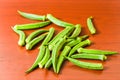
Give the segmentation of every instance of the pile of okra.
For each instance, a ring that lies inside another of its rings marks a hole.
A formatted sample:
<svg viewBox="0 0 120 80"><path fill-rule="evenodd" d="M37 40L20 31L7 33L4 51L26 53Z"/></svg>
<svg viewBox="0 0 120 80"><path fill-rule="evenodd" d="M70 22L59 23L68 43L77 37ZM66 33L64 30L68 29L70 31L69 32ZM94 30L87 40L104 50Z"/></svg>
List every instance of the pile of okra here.
<svg viewBox="0 0 120 80"><path fill-rule="evenodd" d="M35 61L31 67L27 70L26 69L26 73L29 73L38 67L40 68L44 68L48 69L51 67L52 67L54 72L57 73L59 73L62 65L65 60L67 60L71 62L72 64L76 65L81 68L83 68L95 70L103 70L104 68L102 63L84 62L77 59L89 59L105 61L107 59L107 55L112 55L118 53L114 51L103 50L93 49L86 49L85 47L90 45L92 41L87 38L90 36L86 35L80 35L81 31L81 27L82 28L80 24L76 24L76 25L63 21L55 17L51 14L44 15L40 15L18 11L19 14L24 17L29 19L36 20L42 20L39 22L26 24L22 24L16 25L13 27L12 26L13 31L17 33L19 36L18 45L21 46L26 46L24 47L28 50L34 49L33 48L36 44L41 43L41 44L39 47L39 52L37 57ZM92 17L88 17L86 20L88 29L92 35L96 33L96 30L92 21ZM59 26L65 28L57 34L55 36L55 29L52 27L48 29L49 30L42 28L50 24L53 23ZM34 29L36 30L32 32L27 36L26 36L23 30L32 30L30 29Z"/></svg>

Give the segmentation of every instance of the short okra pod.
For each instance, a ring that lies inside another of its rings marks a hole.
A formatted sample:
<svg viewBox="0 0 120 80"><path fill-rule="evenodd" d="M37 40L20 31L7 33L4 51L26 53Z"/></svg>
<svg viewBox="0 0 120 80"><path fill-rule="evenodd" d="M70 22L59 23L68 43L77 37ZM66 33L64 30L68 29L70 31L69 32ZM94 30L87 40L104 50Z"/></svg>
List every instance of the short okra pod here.
<svg viewBox="0 0 120 80"><path fill-rule="evenodd" d="M79 35L81 31L81 26L82 25L78 24L76 26L75 24L75 29L71 36L70 37L70 38L74 38L78 36L79 36Z"/></svg>
<svg viewBox="0 0 120 80"><path fill-rule="evenodd" d="M96 32L96 30L93 24L92 19L94 17L90 16L92 17L87 18L87 25L89 30L91 34L95 34Z"/></svg>
<svg viewBox="0 0 120 80"><path fill-rule="evenodd" d="M81 35L83 36L78 37L82 39L82 41L88 38L90 36L86 35Z"/></svg>
<svg viewBox="0 0 120 80"><path fill-rule="evenodd" d="M42 45L44 45L48 44L49 40L50 41L54 34L55 30L54 28L50 28L49 31L48 35L46 37L42 43Z"/></svg>
<svg viewBox="0 0 120 80"><path fill-rule="evenodd" d="M28 73L29 73L35 69L38 65L38 64L42 59L45 53L45 46L41 45L40 50L36 59L32 66L25 72Z"/></svg>
<svg viewBox="0 0 120 80"><path fill-rule="evenodd" d="M52 57L50 58L49 59L46 63L44 67L45 68L47 69L50 68L51 64L52 66Z"/></svg>
<svg viewBox="0 0 120 80"><path fill-rule="evenodd" d="M49 49L52 50L55 44L68 33L70 33L68 32L74 29L74 27L66 27L66 28L56 35L49 43Z"/></svg>
<svg viewBox="0 0 120 80"><path fill-rule="evenodd" d="M34 46L38 43L43 40L48 33L44 34L43 34L35 38L31 41L28 43L27 42L26 49L29 50L33 48L33 46Z"/></svg>
<svg viewBox="0 0 120 80"><path fill-rule="evenodd" d="M41 20L45 21L46 18L44 14L43 16L41 15L34 14L23 12L18 10L18 13L22 16L29 19L36 20Z"/></svg>
<svg viewBox="0 0 120 80"><path fill-rule="evenodd" d="M55 72L57 72L57 63L58 53L66 41L66 39L65 38L61 38L60 40L55 46L52 51L52 63L54 71Z"/></svg>
<svg viewBox="0 0 120 80"><path fill-rule="evenodd" d="M88 69L97 70L103 70L103 65L100 63L93 63L80 61L69 57L64 57L67 59L72 63L75 65L79 66L79 67Z"/></svg>
<svg viewBox="0 0 120 80"><path fill-rule="evenodd" d="M33 32L26 38L26 43L28 43L34 38L39 35L43 33L48 32L48 30L37 30Z"/></svg>
<svg viewBox="0 0 120 80"><path fill-rule="evenodd" d="M76 52L78 48L86 46L91 44L91 42L88 38L87 40L85 40L79 43L71 49L71 50L68 56L70 56Z"/></svg>
<svg viewBox="0 0 120 80"><path fill-rule="evenodd" d="M12 27L12 28L14 31L15 32L19 35L18 45L23 46L27 43L25 43L26 36L24 32L20 30L18 30Z"/></svg>
<svg viewBox="0 0 120 80"><path fill-rule="evenodd" d="M67 55L69 52L71 48L70 46L65 46L65 47L61 53L58 59L57 66L57 73L59 73L61 67L64 60L64 56L68 56Z"/></svg>
<svg viewBox="0 0 120 80"><path fill-rule="evenodd" d="M45 54L42 60L38 63L39 67L39 68L43 68L43 67L49 59L50 57L50 51L46 45L46 47Z"/></svg>
<svg viewBox="0 0 120 80"><path fill-rule="evenodd" d="M44 27L50 24L52 22L48 21L44 21L46 22L39 22L26 24L15 25L14 28L20 30L24 30L35 29Z"/></svg>
<svg viewBox="0 0 120 80"><path fill-rule="evenodd" d="M118 53L119 52L105 50L102 50L90 49L79 48L77 51L80 53L93 54L99 54L106 55L110 55Z"/></svg>
<svg viewBox="0 0 120 80"><path fill-rule="evenodd" d="M47 14L47 19L49 20L55 24L62 27L73 26L75 26L73 24L62 21L56 18L51 14Z"/></svg>
<svg viewBox="0 0 120 80"><path fill-rule="evenodd" d="M74 54L76 55L72 55L71 58L78 58L89 59L102 60L102 61L107 59L107 56L103 55L90 54Z"/></svg>

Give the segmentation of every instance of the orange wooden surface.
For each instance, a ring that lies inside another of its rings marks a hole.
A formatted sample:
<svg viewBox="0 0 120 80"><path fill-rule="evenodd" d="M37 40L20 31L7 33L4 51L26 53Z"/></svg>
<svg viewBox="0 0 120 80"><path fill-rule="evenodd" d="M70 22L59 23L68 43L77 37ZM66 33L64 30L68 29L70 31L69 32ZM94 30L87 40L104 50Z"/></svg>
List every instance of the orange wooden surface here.
<svg viewBox="0 0 120 80"><path fill-rule="evenodd" d="M75 66L69 62L65 62L64 66L63 66L59 75L57 75L51 70L39 69L39 68L27 75L24 72L31 66L35 59L38 53L38 49L37 48L33 50L29 51L26 50L25 47L21 47L17 45L18 37L18 35L17 35L12 31L11 26L13 26L16 24L21 24L25 23L38 22L26 19L20 16L17 12L17 10L19 10L32 13L41 14L45 14L50 13L59 18L65 21L76 24L79 23L83 26L83 34L89 34L89 32L86 25L86 18L92 15L94 18L94 23L97 29L98 34L94 35L94 36L90 35L90 40L94 41L93 45L89 46L88 48L100 49L107 50L111 50L120 52L120 0L23 0L0 0L0 80L120 80L120 56L119 54L111 56L108 56L108 60L104 62L102 62L105 68L103 71L96 71L79 68L80 67ZM55 27L57 31L59 31L63 29L63 28L57 26L53 24L45 28ZM34 30L29 30L31 31L25 31L27 35L28 34ZM85 60L84 61L96 62L100 62L102 61L97 61Z"/></svg>

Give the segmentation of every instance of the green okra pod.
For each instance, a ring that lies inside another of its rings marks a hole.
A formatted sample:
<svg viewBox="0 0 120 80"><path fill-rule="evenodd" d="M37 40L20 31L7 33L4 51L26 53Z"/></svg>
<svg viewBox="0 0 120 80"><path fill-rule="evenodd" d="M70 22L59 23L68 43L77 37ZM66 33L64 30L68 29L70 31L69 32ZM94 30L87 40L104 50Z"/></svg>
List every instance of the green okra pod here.
<svg viewBox="0 0 120 80"><path fill-rule="evenodd" d="M46 64L50 57L50 51L46 45L46 47L45 54L42 60L38 63L39 67L40 68L44 68L42 67Z"/></svg>
<svg viewBox="0 0 120 80"><path fill-rule="evenodd" d="M90 16L92 17L87 18L87 25L89 30L91 34L95 34L96 32L96 30L93 24L92 19L94 17Z"/></svg>
<svg viewBox="0 0 120 80"><path fill-rule="evenodd" d="M46 18L45 15L40 15L34 14L23 12L18 10L18 13L22 16L29 19L36 20L41 20L45 21Z"/></svg>
<svg viewBox="0 0 120 80"><path fill-rule="evenodd" d="M32 66L25 72L28 73L29 73L35 69L38 65L38 64L42 59L45 53L45 46L41 45L40 50L36 59Z"/></svg>
<svg viewBox="0 0 120 80"><path fill-rule="evenodd" d="M70 57L72 58L78 58L89 59L102 60L102 61L107 59L107 56L103 55L90 54L75 54Z"/></svg>
<svg viewBox="0 0 120 80"><path fill-rule="evenodd" d="M46 34L43 34L33 39L33 40L26 44L26 49L29 50L33 48L33 46L34 46L45 38L48 33L44 33Z"/></svg>
<svg viewBox="0 0 120 80"><path fill-rule="evenodd" d="M15 32L19 35L18 45L23 46L27 43L25 43L26 36L24 32L20 30L18 30L12 27L12 28L14 31Z"/></svg>
<svg viewBox="0 0 120 80"><path fill-rule="evenodd" d="M34 38L39 35L43 33L48 32L48 30L47 30L41 29L43 30L37 30L33 32L27 37L25 41L27 42L25 43L28 43Z"/></svg>
<svg viewBox="0 0 120 80"><path fill-rule="evenodd" d="M61 38L60 40L55 46L52 51L52 61L53 69L56 74L57 71L57 63L58 53L66 41L66 39L65 38Z"/></svg>
<svg viewBox="0 0 120 80"><path fill-rule="evenodd" d="M51 14L47 14L47 19L54 23L55 24L62 27L75 26L73 24L62 21L56 18Z"/></svg>
<svg viewBox="0 0 120 80"><path fill-rule="evenodd" d="M78 48L83 47L87 45L90 45L91 43L92 42L88 39L86 40L85 40L79 43L71 49L71 50L68 56L70 56L76 52Z"/></svg>
<svg viewBox="0 0 120 80"><path fill-rule="evenodd" d="M74 27L66 27L66 28L56 35L49 43L49 49L52 50L55 44L68 33L70 33L68 32L74 29Z"/></svg>
<svg viewBox="0 0 120 80"><path fill-rule="evenodd" d="M79 67L88 69L97 70L103 70L103 65L100 63L93 63L80 61L69 57L64 57L67 59L72 63L75 65L79 66Z"/></svg>
<svg viewBox="0 0 120 80"><path fill-rule="evenodd" d="M80 53L93 54L99 54L106 55L110 55L118 53L119 52L105 50L102 50L90 49L79 48L77 51Z"/></svg>
<svg viewBox="0 0 120 80"><path fill-rule="evenodd" d="M57 73L59 73L61 67L64 60L64 56L68 56L67 55L69 52L71 48L70 46L65 46L65 47L61 53L58 59L57 66Z"/></svg>
<svg viewBox="0 0 120 80"><path fill-rule="evenodd" d="M50 24L52 22L48 21L43 21L45 22L39 22L26 24L15 25L14 28L19 30L23 30L36 29L44 27Z"/></svg>
<svg viewBox="0 0 120 80"><path fill-rule="evenodd" d="M44 67L45 68L47 69L50 68L51 64L52 66L52 57L50 58L49 59L46 63Z"/></svg>
<svg viewBox="0 0 120 80"><path fill-rule="evenodd" d="M71 36L70 37L70 38L74 38L78 36L79 36L79 35L81 31L81 26L82 25L78 24L76 26L75 24L75 29Z"/></svg>

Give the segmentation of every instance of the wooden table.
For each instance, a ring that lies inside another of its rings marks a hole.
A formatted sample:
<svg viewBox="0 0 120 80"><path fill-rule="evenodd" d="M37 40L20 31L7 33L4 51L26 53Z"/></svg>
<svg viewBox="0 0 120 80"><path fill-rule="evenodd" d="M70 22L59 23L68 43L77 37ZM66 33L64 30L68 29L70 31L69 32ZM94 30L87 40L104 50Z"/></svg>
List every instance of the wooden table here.
<svg viewBox="0 0 120 80"><path fill-rule="evenodd" d="M52 69L50 70L40 69L38 68L34 71L29 74L25 74L25 71L31 66L35 59L38 53L38 49L36 47L34 50L28 51L23 47L18 46L17 43L18 39L18 35L13 32L11 28L13 26L16 24L22 24L26 23L39 22L37 21L29 20L22 17L17 13L17 10L19 10L31 13L39 14L43 15L44 14L50 13L54 15L55 17L60 18L60 19L71 23L76 24L78 23L82 25L82 34L89 34L90 36L90 40L94 43L90 46L86 48L98 49L109 50L120 52L120 0L74 0L76 1L70 0L26 0L22 1L18 0L0 0L0 80L120 80L120 56L119 54L111 56L108 56L108 60L102 62L104 66L106 68L102 71L96 71L84 69L78 67L67 61L66 61L61 70L60 74L58 75L55 74ZM97 30L97 34L95 35L91 35L90 34L87 28L86 21L87 17L88 17L93 15L94 19L94 23ZM49 29L50 27L54 27L56 30L56 32L62 30L63 28L53 24L46 27L45 28L45 29ZM27 30L29 31L25 31L27 35L33 31L35 30ZM101 62L101 61L84 60L82 61L95 62Z"/></svg>

